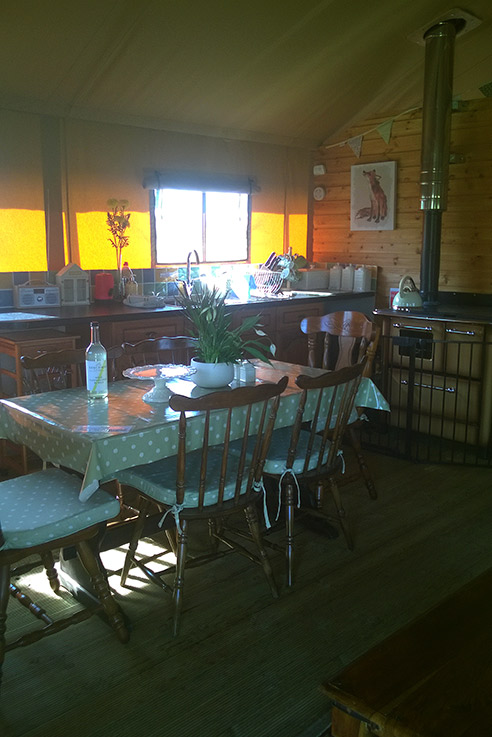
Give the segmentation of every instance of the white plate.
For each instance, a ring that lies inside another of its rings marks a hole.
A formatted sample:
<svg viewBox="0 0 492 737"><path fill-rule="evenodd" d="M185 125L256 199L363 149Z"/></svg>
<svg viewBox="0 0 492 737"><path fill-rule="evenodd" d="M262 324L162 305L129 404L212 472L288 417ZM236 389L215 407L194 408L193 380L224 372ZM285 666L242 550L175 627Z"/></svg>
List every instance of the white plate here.
<svg viewBox="0 0 492 737"><path fill-rule="evenodd" d="M171 364L155 364L124 369L123 374L126 378L141 380L154 381L154 386L150 391L143 395L142 399L147 403L168 402L171 392L166 383L169 379L183 378L195 372L190 366Z"/></svg>

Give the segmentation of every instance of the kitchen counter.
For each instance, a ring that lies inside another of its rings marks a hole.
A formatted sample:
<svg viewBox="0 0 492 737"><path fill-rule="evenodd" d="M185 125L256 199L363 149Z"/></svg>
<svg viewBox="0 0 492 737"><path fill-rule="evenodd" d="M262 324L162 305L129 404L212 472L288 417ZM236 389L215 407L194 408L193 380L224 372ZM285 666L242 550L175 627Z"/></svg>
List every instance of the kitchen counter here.
<svg viewBox="0 0 492 737"><path fill-rule="evenodd" d="M40 350L58 350L68 347L86 347L90 338L90 321L99 321L102 345L110 347L161 336L174 336L187 334L187 323L181 307L172 305L149 309L128 306L118 302L108 301L85 305L25 310L8 308L0 311L0 395L13 396L22 392L22 373L20 359L21 355L34 355ZM232 328L237 328L246 318L259 315L263 330L276 348L275 358L293 363L302 364L307 360L307 337L300 329L300 322L305 317L343 310L355 310L370 315L374 307L375 292L339 292L317 291L308 293L290 292L280 297L245 300L230 300Z"/></svg>
<svg viewBox="0 0 492 737"><path fill-rule="evenodd" d="M66 306L28 310L5 308L0 310L0 331L63 326L75 329L79 326L86 325L94 319L102 323L132 320L152 320L181 313L182 307L171 305L148 309L127 306L119 302L111 301L101 301L86 305ZM282 305L296 303L326 302L327 311L346 309L344 305L348 301L357 305L361 312L370 314L374 306L375 292L332 292L326 291L304 292L292 290L282 297L260 298L252 298L248 300L230 299L231 312L244 307L258 306L259 312L265 305L276 305L281 309Z"/></svg>

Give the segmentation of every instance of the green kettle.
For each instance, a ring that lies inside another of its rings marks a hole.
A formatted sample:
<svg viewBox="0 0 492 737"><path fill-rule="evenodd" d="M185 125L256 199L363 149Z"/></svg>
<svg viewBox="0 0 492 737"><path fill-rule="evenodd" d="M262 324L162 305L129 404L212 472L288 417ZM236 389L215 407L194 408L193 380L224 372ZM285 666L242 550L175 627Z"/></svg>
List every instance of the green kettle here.
<svg viewBox="0 0 492 737"><path fill-rule="evenodd" d="M411 308L422 308L422 299L413 279L410 275L404 275L400 281L399 286L399 291L395 296L392 303L393 309L405 310Z"/></svg>

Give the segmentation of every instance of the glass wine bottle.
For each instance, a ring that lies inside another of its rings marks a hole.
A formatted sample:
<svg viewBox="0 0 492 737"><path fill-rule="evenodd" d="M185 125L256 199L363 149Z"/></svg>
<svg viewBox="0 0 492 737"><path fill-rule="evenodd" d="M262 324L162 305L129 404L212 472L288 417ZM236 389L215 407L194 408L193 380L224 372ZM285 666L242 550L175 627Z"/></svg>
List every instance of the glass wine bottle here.
<svg viewBox="0 0 492 737"><path fill-rule="evenodd" d="M108 394L107 352L100 341L99 326L99 322L91 322L90 326L91 330L91 342L87 348L85 357L86 375L86 384L89 399L105 399Z"/></svg>

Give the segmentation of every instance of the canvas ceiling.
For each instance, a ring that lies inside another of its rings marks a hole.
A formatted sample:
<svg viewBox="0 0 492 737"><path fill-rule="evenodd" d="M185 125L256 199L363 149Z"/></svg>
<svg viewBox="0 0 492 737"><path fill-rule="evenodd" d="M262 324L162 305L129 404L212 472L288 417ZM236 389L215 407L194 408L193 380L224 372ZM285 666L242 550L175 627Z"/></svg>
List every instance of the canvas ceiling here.
<svg viewBox="0 0 492 737"><path fill-rule="evenodd" d="M438 0L287 0L207 0L47 0L16 0L3 8L0 29L0 108L231 138L299 146L315 146L344 129L349 124L375 114L395 113L422 103L424 48L408 39L409 34L427 25L453 6ZM492 81L492 3L488 0L470 0L464 8L484 22L477 28L456 41L454 93L465 99L482 96L478 89Z"/></svg>

